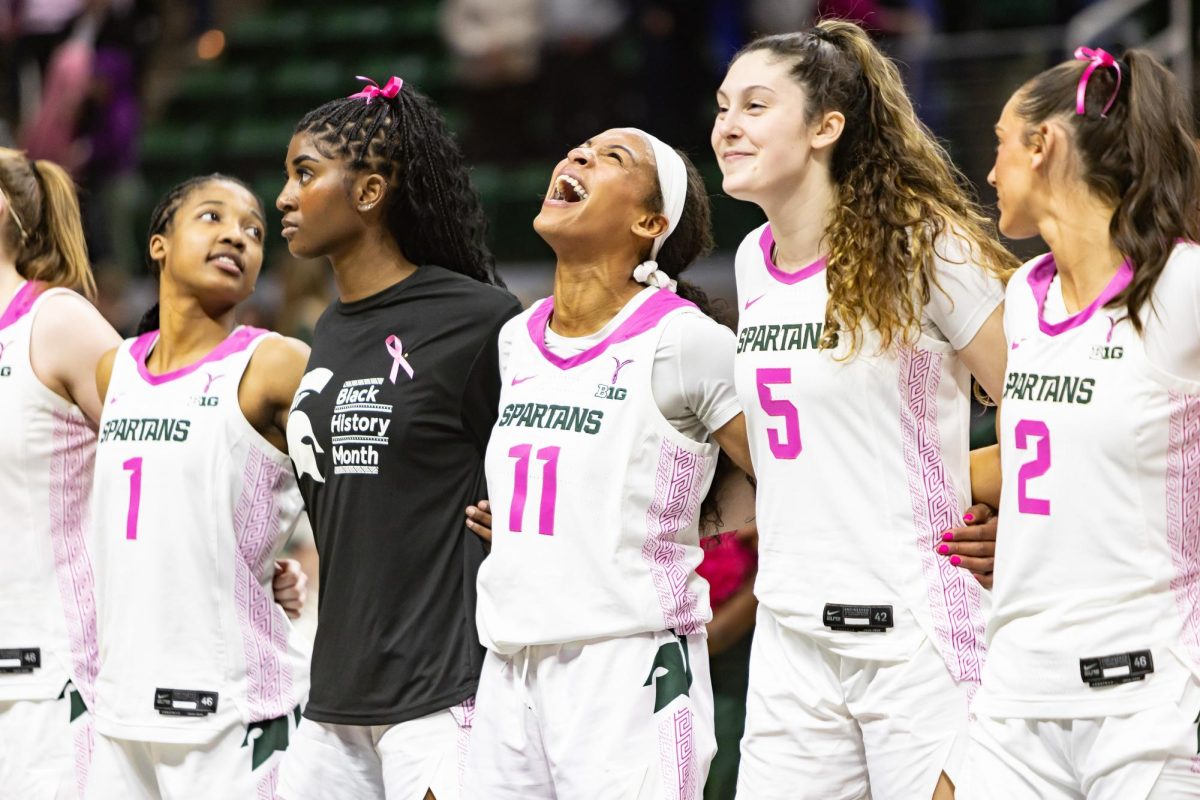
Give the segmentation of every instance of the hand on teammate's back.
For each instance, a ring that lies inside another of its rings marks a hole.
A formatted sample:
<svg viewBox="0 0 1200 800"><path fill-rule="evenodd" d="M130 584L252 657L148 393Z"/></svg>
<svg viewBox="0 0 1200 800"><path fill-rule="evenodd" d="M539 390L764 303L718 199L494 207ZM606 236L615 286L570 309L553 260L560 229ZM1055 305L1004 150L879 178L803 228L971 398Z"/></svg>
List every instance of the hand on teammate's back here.
<svg viewBox="0 0 1200 800"><path fill-rule="evenodd" d="M949 558L952 565L962 567L970 571L984 588L992 589L996 535L998 518L993 509L984 504L977 504L970 507L963 516L964 526L949 529L943 535L943 541L934 546L941 557Z"/></svg>
<svg viewBox="0 0 1200 800"><path fill-rule="evenodd" d="M275 569L272 585L275 602L281 606L289 618L296 619L300 617L306 600L308 576L302 571L299 561L291 559L280 559L275 561Z"/></svg>
<svg viewBox="0 0 1200 800"><path fill-rule="evenodd" d="M466 526L486 542L490 543L492 539L492 518L489 500L479 500L476 505L468 506L465 511L467 517Z"/></svg>

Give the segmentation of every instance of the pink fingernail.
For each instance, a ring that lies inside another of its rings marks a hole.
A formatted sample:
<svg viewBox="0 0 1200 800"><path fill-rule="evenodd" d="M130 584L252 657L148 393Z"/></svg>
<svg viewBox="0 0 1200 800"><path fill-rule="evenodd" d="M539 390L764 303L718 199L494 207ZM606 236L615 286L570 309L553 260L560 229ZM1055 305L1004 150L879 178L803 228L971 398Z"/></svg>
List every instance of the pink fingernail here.
<svg viewBox="0 0 1200 800"><path fill-rule="evenodd" d="M952 532L947 531L942 534L943 541L952 541L954 537Z"/></svg>
<svg viewBox="0 0 1200 800"><path fill-rule="evenodd" d="M952 566L960 566L961 560L957 555L951 557L950 562Z"/></svg>
<svg viewBox="0 0 1200 800"><path fill-rule="evenodd" d="M938 552L944 555L949 554L950 548L946 545L942 545L938 547Z"/></svg>
<svg viewBox="0 0 1200 800"><path fill-rule="evenodd" d="M974 520L974 516L969 513L967 513L963 515L963 520L967 522L970 522Z"/></svg>

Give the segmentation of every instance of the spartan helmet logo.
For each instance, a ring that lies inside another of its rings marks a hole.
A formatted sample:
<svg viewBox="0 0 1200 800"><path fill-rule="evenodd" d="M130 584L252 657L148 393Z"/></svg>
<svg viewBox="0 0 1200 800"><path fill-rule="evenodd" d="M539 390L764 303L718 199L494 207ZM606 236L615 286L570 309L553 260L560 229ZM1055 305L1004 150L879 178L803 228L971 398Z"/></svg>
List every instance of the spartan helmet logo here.
<svg viewBox="0 0 1200 800"><path fill-rule="evenodd" d="M325 482L317 463L317 455L324 452L319 446L308 415L296 409L308 394L320 394L333 376L331 369L319 368L306 373L303 377L296 392L289 414L286 433L289 453L299 478L308 475L316 482Z"/></svg>

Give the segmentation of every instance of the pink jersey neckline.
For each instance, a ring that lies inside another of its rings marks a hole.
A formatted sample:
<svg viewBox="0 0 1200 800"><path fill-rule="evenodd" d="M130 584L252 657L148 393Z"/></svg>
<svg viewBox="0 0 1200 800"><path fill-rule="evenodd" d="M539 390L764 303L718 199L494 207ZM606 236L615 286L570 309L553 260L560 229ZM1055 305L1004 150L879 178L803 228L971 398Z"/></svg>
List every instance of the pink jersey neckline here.
<svg viewBox="0 0 1200 800"><path fill-rule="evenodd" d="M567 358L552 353L545 345L545 332L555 303L552 296L542 301L528 319L527 326L531 339L547 361L563 370L587 363L602 355L609 347L632 338L654 327L668 313L679 308L696 306L667 289L659 289L602 341L582 352Z"/></svg>
<svg viewBox="0 0 1200 800"><path fill-rule="evenodd" d="M795 272L787 272L778 268L773 261L772 252L775 242L769 222L763 229L759 242L763 257L763 262L767 271L775 280L788 285L794 285L825 270L827 266L827 257L823 256L810 264Z"/></svg>
<svg viewBox="0 0 1200 800"><path fill-rule="evenodd" d="M138 371L142 378L152 385L159 385L186 376L205 364L220 360L234 353L242 351L256 338L267 332L263 329L246 326L240 326L204 357L193 363L170 372L157 375L150 373L146 365L147 358L159 334L158 330L149 331L136 338L130 349L130 354L136 363Z"/></svg>
<svg viewBox="0 0 1200 800"><path fill-rule="evenodd" d="M1045 304L1053 278L1057 273L1056 263L1052 253L1047 253L1030 271L1027 278L1037 304L1038 323L1042 332L1050 336L1056 336L1083 324L1129 285L1133 277L1133 271L1129 261L1124 262L1105 288L1087 307L1059 322L1052 323L1045 320Z"/></svg>
<svg viewBox="0 0 1200 800"><path fill-rule="evenodd" d="M29 312L37 298L45 288L45 284L34 281L26 281L16 293L0 317L0 329L6 328L16 322Z"/></svg>

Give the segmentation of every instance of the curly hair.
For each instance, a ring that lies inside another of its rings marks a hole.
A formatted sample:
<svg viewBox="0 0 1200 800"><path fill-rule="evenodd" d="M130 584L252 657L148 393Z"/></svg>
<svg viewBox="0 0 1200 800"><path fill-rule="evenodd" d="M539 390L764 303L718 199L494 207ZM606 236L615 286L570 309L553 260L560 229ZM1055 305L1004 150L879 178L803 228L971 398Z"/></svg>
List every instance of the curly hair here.
<svg viewBox="0 0 1200 800"><path fill-rule="evenodd" d="M1118 86L1114 69L1097 69L1086 84L1085 114L1076 114L1076 91L1086 63L1074 59L1038 74L1017 92L1016 115L1027 124L1024 137L1027 141L1033 127L1053 116L1065 122L1081 162L1084 181L1092 192L1116 207L1108 229L1116 249L1131 262L1135 275L1129 286L1111 300L1109 306L1125 305L1131 322L1140 333L1143 322L1141 316L1177 240L1200 241L1200 163L1189 104L1174 75L1147 51L1129 50L1119 64L1127 79ZM1111 108L1103 116L1099 110L1116 94Z"/></svg>
<svg viewBox="0 0 1200 800"><path fill-rule="evenodd" d="M918 118L895 64L883 54L856 23L826 19L809 31L756 38L734 57L761 50L790 65L790 76L803 86L809 101L804 113L810 125L829 110L843 113L846 123L832 154L831 176L836 186L836 202L826 236L829 248L826 272L829 294L822 347L834 347L840 330L851 335L850 357L861 350L865 325L880 334L880 352L914 344L920 333L923 310L937 286L936 259L952 260L936 249L945 236L962 239L968 257L1005 282L1019 263L996 239L995 226L982 212L967 189L967 182L928 128Z"/></svg>
<svg viewBox="0 0 1200 800"><path fill-rule="evenodd" d="M361 98L342 98L328 102L305 115L295 127L295 134L308 133L323 156L342 160L352 171L380 173L389 183L385 224L407 259L414 263L438 265L488 284L503 285L495 271L493 258L485 242L486 222L479 197L472 184L461 150L432 101L406 84L395 97L377 96L370 103Z"/></svg>
<svg viewBox="0 0 1200 800"><path fill-rule="evenodd" d="M14 254L17 270L24 279L75 289L93 300L96 294L96 284L89 260L81 221L79 204L73 181L63 168L48 160L29 160L22 151L0 147L0 187L9 205L8 223L0 233L9 251Z"/></svg>

